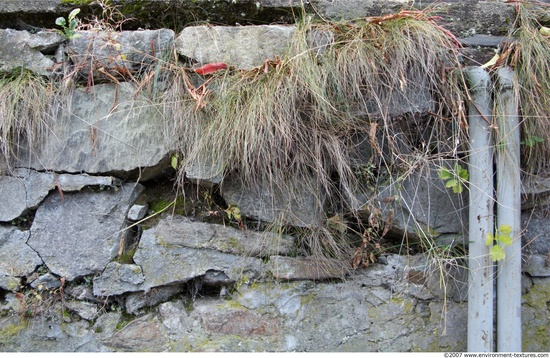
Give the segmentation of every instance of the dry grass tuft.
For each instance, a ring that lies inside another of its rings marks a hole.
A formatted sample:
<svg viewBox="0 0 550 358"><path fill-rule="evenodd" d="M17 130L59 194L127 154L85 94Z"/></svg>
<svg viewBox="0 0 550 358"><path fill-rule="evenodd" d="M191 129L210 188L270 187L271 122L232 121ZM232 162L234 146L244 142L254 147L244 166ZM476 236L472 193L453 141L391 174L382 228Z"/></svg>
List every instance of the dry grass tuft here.
<svg viewBox="0 0 550 358"><path fill-rule="evenodd" d="M0 151L8 162L13 157L18 155L12 150L20 146L32 148L41 134L46 130L48 116L52 114L54 98L57 94L56 87L46 78L22 69L20 72L0 75Z"/></svg>
<svg viewBox="0 0 550 358"><path fill-rule="evenodd" d="M516 78L518 83L522 124L522 156L523 166L529 173L537 173L543 169L547 169L550 164L550 115L550 74L549 70L550 56L550 4L533 2L529 3L516 3L517 16L509 45L501 51L506 60L502 64L508 64L515 70Z"/></svg>

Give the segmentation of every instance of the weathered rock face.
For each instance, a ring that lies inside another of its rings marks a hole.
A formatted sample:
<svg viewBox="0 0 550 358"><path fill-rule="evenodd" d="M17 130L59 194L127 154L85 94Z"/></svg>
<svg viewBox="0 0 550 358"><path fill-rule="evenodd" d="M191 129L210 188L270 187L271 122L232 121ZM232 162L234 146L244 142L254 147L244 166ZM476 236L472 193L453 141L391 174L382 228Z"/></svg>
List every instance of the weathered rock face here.
<svg viewBox="0 0 550 358"><path fill-rule="evenodd" d="M52 67L65 68L76 82L90 79L85 88L75 88L58 106L40 143L31 153L20 147L18 161L8 166L0 154L0 350L7 351L462 351L466 349L467 272L460 261L420 255L399 256L380 252L376 263L347 275L340 265L319 264L315 258L300 256L301 243L297 237L255 231L276 223L286 224L280 230L305 231L325 224L328 198L318 198L309 183L296 182L292 193L266 189L273 183L254 188L242 184L205 160L185 168L187 179L210 186L208 200L220 189L223 199L211 204L204 216L221 217L226 207L239 208L248 229L238 229L227 225L199 222L180 215L196 197L183 199L185 208L161 214L151 203L165 194L173 145L170 117L133 82L175 53L194 65L220 61L240 69L249 69L284 53L296 27L281 24L304 4L299 0L213 1L130 0L121 2L123 12L140 17L127 26L150 28L165 20L184 23L206 20L221 24L278 23L272 26L191 26L176 34L169 29L114 32L80 32L81 36L67 41L55 31L41 31L33 26L53 26L55 18L81 6L81 20L95 9L84 1L48 0L31 3L25 0L1 0L0 5L0 29L0 47L0 72L24 67L42 75L50 75ZM423 236L443 244L466 244L465 198L446 187L434 166L427 166L399 181L357 194L355 207L368 224L391 227L386 237L417 239ZM549 264L550 236L546 218L550 184L541 176L524 189L524 250L522 306L524 350L548 351L550 276ZM513 5L497 1L429 3L444 25L453 31L469 49L497 47L513 18ZM409 84L389 93L379 88L380 100L366 98L368 115L417 115L434 110L434 101L425 76L409 77ZM312 0L304 9L330 19L357 18L399 11L406 1L368 1ZM361 138L352 152L358 169L376 153L368 144L372 138ZM159 184L158 197L133 205L144 186L154 189ZM315 32L310 39L322 49L332 35Z"/></svg>
<svg viewBox="0 0 550 358"><path fill-rule="evenodd" d="M379 350L420 351L439 349L457 351L464 350L465 318L465 304L448 300L445 320L440 316L443 309L438 281L427 278L424 284L411 283L408 278L411 271L425 269L425 259L388 256L386 264L379 264L356 274L344 283L316 283L312 281L300 281L285 283L243 281L235 287L230 299L224 300L212 297L198 298L192 303L177 299L162 303L147 313L124 323L121 314L115 311L100 315L92 328L81 326L73 319L63 325L50 325L50 330L37 329L27 330L23 336L11 336L14 345L21 339L31 341L43 338L36 346L45 351L73 350L80 338L84 351L255 351L259 350L278 351L375 351ZM72 303L68 304L71 310L89 318L94 316L93 306ZM163 293L149 292L150 297L165 295L165 300L177 293L177 287ZM446 326L448 331L445 336L432 332L442 332ZM9 324L18 325L18 320L12 320ZM62 349L61 344L68 344L68 348ZM303 327L317 327L314 331ZM429 339L423 335L428 332Z"/></svg>
<svg viewBox="0 0 550 358"><path fill-rule="evenodd" d="M52 54L62 42L66 39L56 31L42 31L35 34L32 34L27 31L20 31L9 29L0 29L0 42L2 50L0 53L0 71L10 72L19 68L25 68L42 75L48 75L52 73L54 65L54 61L43 53Z"/></svg>
<svg viewBox="0 0 550 358"><path fill-rule="evenodd" d="M381 186L374 192L366 190L358 193L356 197L359 213L366 221L374 217L378 225L378 229L387 231L389 237L393 237L400 240L405 237L412 240L427 238L442 244L455 244L466 245L464 239L467 228L468 213L467 208L467 196L463 194L456 194L449 188L445 188L445 182L439 178L438 172L440 168L452 168L452 163L443 163L439 166L430 165L408 176L401 181L397 180L393 183Z"/></svg>
<svg viewBox="0 0 550 358"><path fill-rule="evenodd" d="M50 130L45 134L40 147L27 154L27 158L20 159L20 165L30 165L32 169L60 172L78 173L83 171L90 174L111 173L120 176L132 175L144 181L161 173L170 165L165 161L169 158L170 138L165 135L162 116L158 108L142 95L134 96L136 89L131 83L123 82L118 85L112 84L95 85L89 93L83 89L76 89L70 98L68 107L50 123Z"/></svg>

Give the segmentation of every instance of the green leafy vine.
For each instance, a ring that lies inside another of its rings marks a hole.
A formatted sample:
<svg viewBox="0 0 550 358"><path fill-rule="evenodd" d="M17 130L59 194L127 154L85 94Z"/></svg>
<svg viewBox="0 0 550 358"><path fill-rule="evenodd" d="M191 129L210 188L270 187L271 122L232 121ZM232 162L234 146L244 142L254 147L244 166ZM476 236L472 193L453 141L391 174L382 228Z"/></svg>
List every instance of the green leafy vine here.
<svg viewBox="0 0 550 358"><path fill-rule="evenodd" d="M502 224L498 229L496 234L494 235L490 233L487 236L486 242L486 246L491 247L489 255L492 260L496 262L505 259L506 254L505 253L504 247L511 245L513 240L510 234L512 232L512 228L510 225Z"/></svg>
<svg viewBox="0 0 550 358"><path fill-rule="evenodd" d="M455 164L453 170L445 169L443 168L438 170L439 178L446 182L445 186L448 188L452 188L453 192L459 194L463 192L463 184L468 181L469 175L467 169L462 168L461 164Z"/></svg>

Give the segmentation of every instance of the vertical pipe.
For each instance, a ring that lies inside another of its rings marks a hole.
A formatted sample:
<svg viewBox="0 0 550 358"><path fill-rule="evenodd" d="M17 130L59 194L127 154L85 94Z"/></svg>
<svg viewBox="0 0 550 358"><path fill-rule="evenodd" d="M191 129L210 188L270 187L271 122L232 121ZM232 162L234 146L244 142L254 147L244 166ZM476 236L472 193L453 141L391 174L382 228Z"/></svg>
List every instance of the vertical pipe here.
<svg viewBox="0 0 550 358"><path fill-rule="evenodd" d="M497 90L496 100L499 114L497 118L498 136L496 157L497 173L497 228L504 224L513 227L510 235L513 239L511 246L505 248L506 258L498 263L497 287L497 350L501 352L522 352L521 308L521 196L520 189L521 185L520 170L520 136L517 98L513 84L513 71L508 68L501 68L496 72L497 78Z"/></svg>
<svg viewBox="0 0 550 358"><path fill-rule="evenodd" d="M493 292L493 265L489 255L489 248L485 245L487 234L492 233L494 228L493 197L493 164L492 137L490 124L492 114L490 90L490 77L484 69L477 67L468 67L464 71L471 98L469 105L469 125L470 141L469 166L469 256L468 325L468 352L484 352L493 351L493 329L494 325Z"/></svg>

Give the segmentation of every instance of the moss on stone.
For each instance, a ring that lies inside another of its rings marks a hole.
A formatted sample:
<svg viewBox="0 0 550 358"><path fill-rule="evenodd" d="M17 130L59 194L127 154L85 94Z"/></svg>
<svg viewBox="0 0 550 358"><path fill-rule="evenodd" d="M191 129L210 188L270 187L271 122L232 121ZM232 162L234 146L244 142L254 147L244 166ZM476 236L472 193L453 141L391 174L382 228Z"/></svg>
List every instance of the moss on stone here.
<svg viewBox="0 0 550 358"><path fill-rule="evenodd" d="M123 251L121 255L117 258L117 262L121 263L122 264L130 264L134 263L133 260L134 255L137 250L137 245L135 245L135 246L129 249Z"/></svg>
<svg viewBox="0 0 550 358"><path fill-rule="evenodd" d="M121 315L118 322L115 327L115 330L118 331L122 330L125 327L135 319L135 316L129 314L124 311Z"/></svg>
<svg viewBox="0 0 550 358"><path fill-rule="evenodd" d="M550 336L548 333L548 326L550 323L550 279L538 279L534 286L527 293L522 296L523 304L523 322L522 349L525 351L550 351ZM525 313L532 310L534 315L530 321L525 319L530 316Z"/></svg>
<svg viewBox="0 0 550 358"><path fill-rule="evenodd" d="M20 319L20 322L16 323L9 324L5 326L0 329L0 345L8 344L16 338L19 334L23 330L27 329L28 325L28 321L24 319Z"/></svg>

